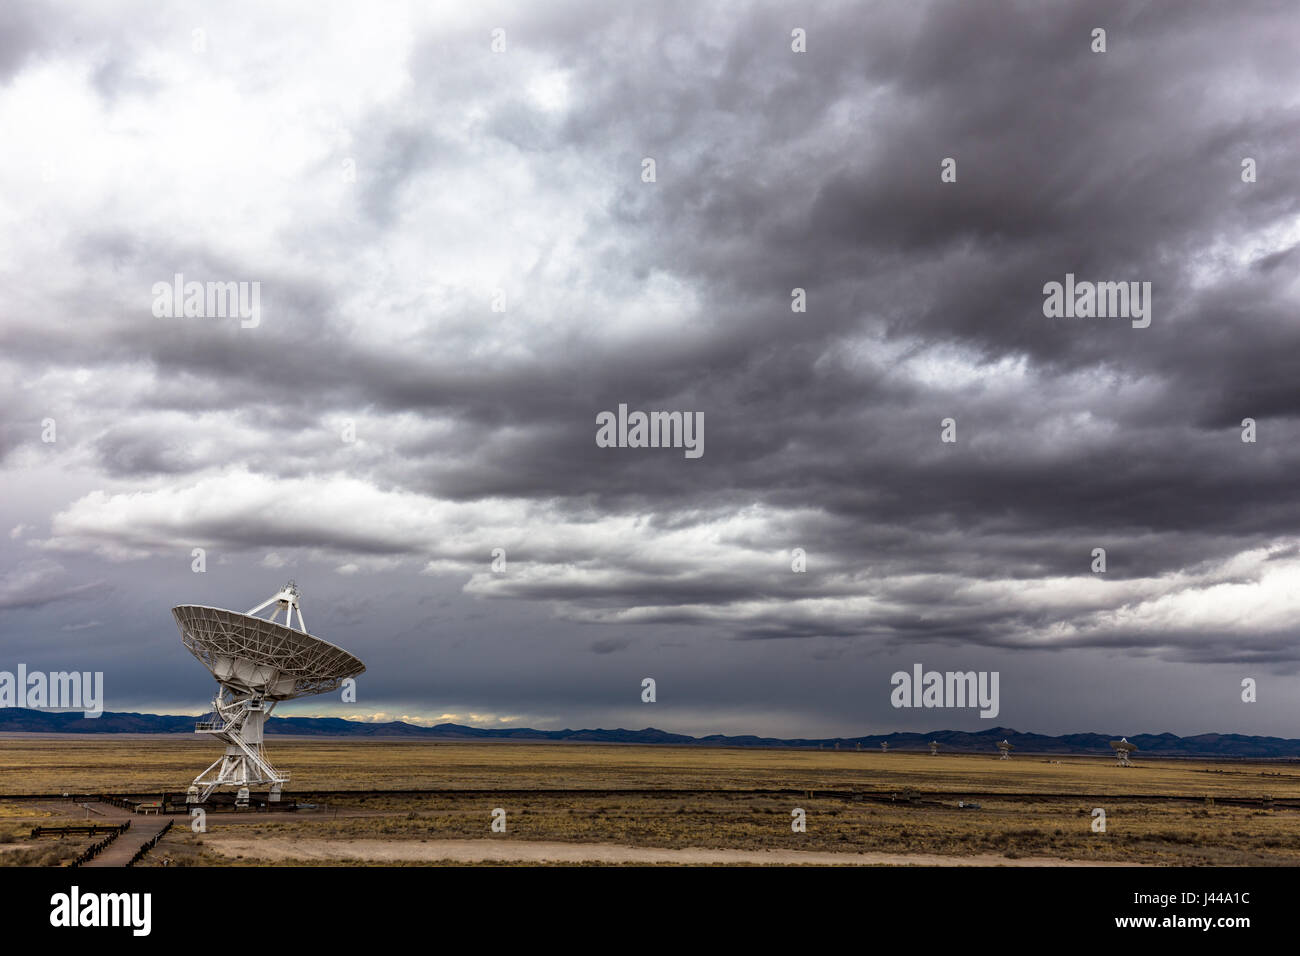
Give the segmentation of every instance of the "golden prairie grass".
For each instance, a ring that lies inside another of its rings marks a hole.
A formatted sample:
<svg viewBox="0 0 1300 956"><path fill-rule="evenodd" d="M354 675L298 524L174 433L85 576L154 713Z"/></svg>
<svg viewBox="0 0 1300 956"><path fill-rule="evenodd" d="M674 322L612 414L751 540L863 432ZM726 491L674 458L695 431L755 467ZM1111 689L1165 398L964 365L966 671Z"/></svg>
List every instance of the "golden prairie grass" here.
<svg viewBox="0 0 1300 956"><path fill-rule="evenodd" d="M395 840L488 839L491 809L506 808L509 839L665 847L996 854L1010 860L1032 856L1071 860L1203 865L1300 865L1300 811L1265 807L1263 798L1300 799L1300 766L1282 762L1140 760L1135 768L1117 768L1107 756L1050 758L1020 754L1008 761L982 755L728 749L528 743L494 743L270 738L267 748L274 764L293 773L286 795L327 803L324 814L290 814L269 823L241 823L234 815L208 814L209 834L193 834L181 823L147 862L231 864L210 849L223 833L262 834L299 839ZM181 738L111 737L75 738L0 738L0 792L178 792L220 752L210 741ZM313 797L311 792L409 790L482 791L406 795L378 792ZM807 833L791 832L791 810L797 806L807 811ZM1106 810L1106 833L1093 832L1093 810ZM545 793L556 790L642 790L649 793ZM962 800L979 802L979 809L958 809ZM1255 801L1253 806L1230 805L1229 798ZM0 803L0 827L12 813Z"/></svg>
<svg viewBox="0 0 1300 956"><path fill-rule="evenodd" d="M1008 859L1039 856L1070 860L1190 865L1294 865L1300 861L1300 818L1292 812L1115 801L1106 803L1107 832L1094 833L1091 801L983 801L977 811L946 805L865 804L822 798L792 800L788 797L710 794L692 798L617 795L558 799L544 795L496 800L463 796L422 797L383 805L374 800L338 802L338 817L294 818L246 827L210 814L208 835L182 832L169 839L169 854L196 862L230 862L204 850L204 844L228 834L290 837L296 840L381 840L431 842L446 839L491 839L491 809L500 805L507 811L507 839L615 844L644 847L907 853L996 854ZM791 811L796 804L806 811L807 833L792 832ZM348 816L348 810L375 810L376 815Z"/></svg>
<svg viewBox="0 0 1300 956"><path fill-rule="evenodd" d="M1037 793L1300 798L1300 764L1139 759L1135 768L1119 768L1107 756L1050 758L1020 755L1006 761L983 755L895 753L531 743L438 742L378 739L354 740L268 737L267 748L272 763L291 774L290 792L347 789L797 789L861 789L878 792L911 789L948 793ZM222 750L210 740L188 737L54 736L0 737L0 794L81 792L182 791Z"/></svg>

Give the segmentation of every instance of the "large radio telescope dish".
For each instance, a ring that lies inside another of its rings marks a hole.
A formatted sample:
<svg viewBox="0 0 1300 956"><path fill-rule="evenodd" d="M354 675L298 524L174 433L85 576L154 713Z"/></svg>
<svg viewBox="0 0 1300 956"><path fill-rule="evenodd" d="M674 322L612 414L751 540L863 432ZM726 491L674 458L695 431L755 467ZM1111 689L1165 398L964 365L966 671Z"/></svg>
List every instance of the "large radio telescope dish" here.
<svg viewBox="0 0 1300 956"><path fill-rule="evenodd" d="M171 609L185 646L212 674L220 686L212 702L217 719L196 724L196 733L208 733L227 743L226 754L196 778L189 790L188 803L203 803L218 786L238 786L237 805L247 805L249 785L269 784L271 802L277 801L288 774L280 774L268 763L262 747L263 725L279 701L333 691L346 679L360 675L366 669L360 660L337 646L306 633L296 585L292 581L272 597L245 613L197 605L182 605ZM269 619L255 616L274 604ZM297 614L298 628L293 627L293 614ZM275 621L283 611L284 623Z"/></svg>
<svg viewBox="0 0 1300 956"><path fill-rule="evenodd" d="M1140 749L1125 738L1124 737L1117 741L1113 740L1109 742L1110 747L1116 752L1117 763L1121 766L1130 766L1129 754Z"/></svg>

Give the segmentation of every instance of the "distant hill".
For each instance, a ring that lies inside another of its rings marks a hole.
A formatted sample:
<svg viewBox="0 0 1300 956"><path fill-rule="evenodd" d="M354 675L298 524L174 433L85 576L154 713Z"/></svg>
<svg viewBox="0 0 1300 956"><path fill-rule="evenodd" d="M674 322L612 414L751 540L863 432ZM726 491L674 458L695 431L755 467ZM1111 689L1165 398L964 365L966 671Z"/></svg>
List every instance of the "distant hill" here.
<svg viewBox="0 0 1300 956"><path fill-rule="evenodd" d="M429 727L400 722L373 723L334 718L272 717L266 725L267 734L338 737L403 737L439 740L530 740L738 747L834 748L837 743L841 750L879 750L881 742L887 742L890 750L912 751L927 750L930 739L940 742L943 752L995 753L996 742L1007 738L1020 753L1055 754L1110 754L1109 742L1120 734L1081 733L1053 736L1025 733L1001 726L978 732L939 731L832 738L783 738L714 735L695 737L649 728L640 730L600 729L545 731L526 728L477 728L448 722ZM79 712L59 713L19 708L0 708L0 733L192 734L196 717L107 712L91 720ZM1232 734L1204 734L1186 737L1168 734L1127 734L1142 754L1156 756L1300 759L1300 740Z"/></svg>

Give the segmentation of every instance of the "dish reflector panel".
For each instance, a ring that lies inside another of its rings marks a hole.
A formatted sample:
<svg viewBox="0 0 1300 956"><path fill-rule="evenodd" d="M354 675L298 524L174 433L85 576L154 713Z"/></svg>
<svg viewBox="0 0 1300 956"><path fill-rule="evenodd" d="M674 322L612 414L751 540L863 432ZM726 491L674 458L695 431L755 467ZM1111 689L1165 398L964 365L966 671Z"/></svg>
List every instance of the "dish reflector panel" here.
<svg viewBox="0 0 1300 956"><path fill-rule="evenodd" d="M344 679L360 675L366 669L358 658L331 643L284 625L248 614L204 606L182 605L172 609L183 643L219 682L271 700L284 700L336 690Z"/></svg>

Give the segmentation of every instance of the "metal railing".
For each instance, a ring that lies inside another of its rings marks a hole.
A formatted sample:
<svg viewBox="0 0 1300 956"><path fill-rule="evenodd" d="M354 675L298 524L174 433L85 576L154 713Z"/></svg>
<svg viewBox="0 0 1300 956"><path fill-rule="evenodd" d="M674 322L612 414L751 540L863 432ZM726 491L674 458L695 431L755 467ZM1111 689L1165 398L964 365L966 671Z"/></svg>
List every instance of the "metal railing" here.
<svg viewBox="0 0 1300 956"><path fill-rule="evenodd" d="M124 828L122 824L92 824L79 825L47 826L38 825L31 830L30 838L54 835L61 837L68 835L75 834L94 836L102 834L121 832Z"/></svg>
<svg viewBox="0 0 1300 956"><path fill-rule="evenodd" d="M153 848L157 845L173 825L174 821L169 820L163 828L156 834L142 845L132 856L125 865L129 867L134 865L138 862Z"/></svg>
<svg viewBox="0 0 1300 956"><path fill-rule="evenodd" d="M115 829L104 839L94 844L69 863L69 866L75 868L83 865L94 858L112 843L129 828L132 822L128 820Z"/></svg>

